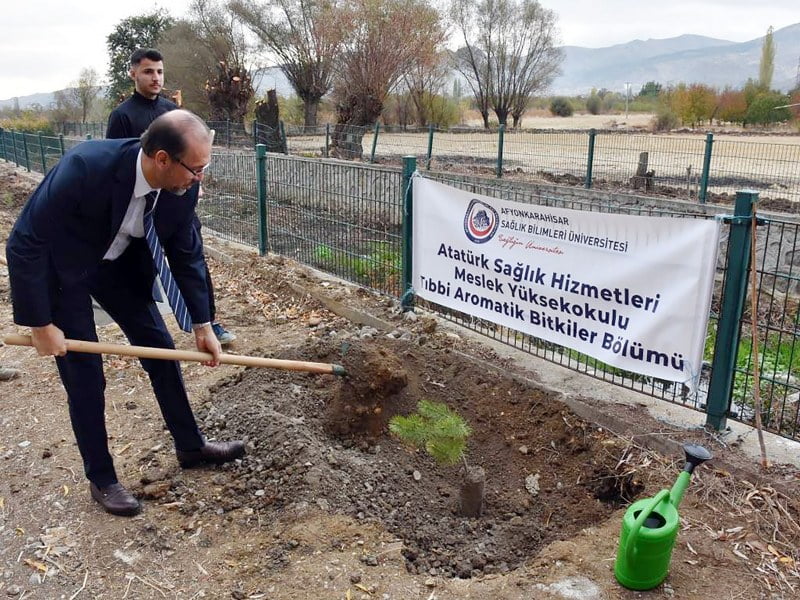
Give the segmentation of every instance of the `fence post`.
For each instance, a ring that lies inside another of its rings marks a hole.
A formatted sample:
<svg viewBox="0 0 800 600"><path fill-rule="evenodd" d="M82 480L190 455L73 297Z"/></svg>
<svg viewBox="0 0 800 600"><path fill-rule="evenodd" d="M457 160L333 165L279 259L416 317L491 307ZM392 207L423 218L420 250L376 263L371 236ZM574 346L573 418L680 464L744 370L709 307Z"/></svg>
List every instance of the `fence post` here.
<svg viewBox="0 0 800 600"><path fill-rule="evenodd" d="M496 175L498 178L502 178L503 168L503 160L504 142L505 124L500 124L498 132L498 150L497 154Z"/></svg>
<svg viewBox="0 0 800 600"><path fill-rule="evenodd" d="M586 189L590 189L592 186L593 166L593 162L595 147L596 129L593 128L589 130L589 138L587 162L586 176L584 185Z"/></svg>
<svg viewBox="0 0 800 600"><path fill-rule="evenodd" d="M326 122L325 131L325 142L324 153L325 159L329 157L330 132L330 124Z"/></svg>
<svg viewBox="0 0 800 600"><path fill-rule="evenodd" d="M412 262L413 212L413 206L412 177L417 168L416 156L404 156L403 161L403 167L401 195L403 202L403 241L402 274L401 306L404 312L413 309L414 299L412 284Z"/></svg>
<svg viewBox="0 0 800 600"><path fill-rule="evenodd" d="M60 153L61 157L63 157L65 153L64 138L64 134L62 133L60 134L59 135L59 143Z"/></svg>
<svg viewBox="0 0 800 600"><path fill-rule="evenodd" d="M268 247L267 224L267 191L266 168L266 160L267 148L265 144L256 144L257 168L257 188L258 202L259 224L259 254L262 256L266 255Z"/></svg>
<svg viewBox="0 0 800 600"><path fill-rule="evenodd" d="M288 145L284 122L283 120L280 120L279 123L280 134L283 147L283 153L288 156Z"/></svg>
<svg viewBox="0 0 800 600"><path fill-rule="evenodd" d="M42 174L47 174L46 159L46 155L44 145L42 132L38 130L38 139L42 168Z"/></svg>
<svg viewBox="0 0 800 600"><path fill-rule="evenodd" d="M375 156L380 127L379 122L376 121L373 131L373 137L369 163L373 164L375 160Z"/></svg>
<svg viewBox="0 0 800 600"><path fill-rule="evenodd" d="M23 146L25 161L26 170L30 173L30 160L27 139L25 132L23 130L22 134Z"/></svg>
<svg viewBox="0 0 800 600"><path fill-rule="evenodd" d="M699 193L699 201L702 205L706 203L707 195L707 191L709 180L710 166L712 154L713 137L713 133L707 133L706 137L704 158Z"/></svg>
<svg viewBox="0 0 800 600"><path fill-rule="evenodd" d="M728 268L721 303L720 317L718 322L710 382L708 394L706 426L718 431L725 429L734 381L741 320L747 288L750 257L751 235L753 208L758 199L758 193L750 190L736 192L734 215L730 222L730 231L727 250L728 256Z"/></svg>
<svg viewBox="0 0 800 600"><path fill-rule="evenodd" d="M434 131L435 129L433 124L429 125L428 145L427 149L426 166L426 170L430 170L432 155L434 136Z"/></svg>

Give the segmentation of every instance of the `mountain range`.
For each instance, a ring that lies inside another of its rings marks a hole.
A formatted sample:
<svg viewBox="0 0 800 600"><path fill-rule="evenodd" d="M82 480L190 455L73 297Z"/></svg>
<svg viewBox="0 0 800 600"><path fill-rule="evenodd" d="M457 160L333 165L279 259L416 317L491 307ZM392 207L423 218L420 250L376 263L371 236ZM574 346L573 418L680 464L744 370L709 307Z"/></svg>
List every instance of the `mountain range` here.
<svg viewBox="0 0 800 600"><path fill-rule="evenodd" d="M719 88L727 86L740 87L750 78L757 79L764 37L740 43L698 35L682 35L674 38L638 40L602 48L590 48L575 46L564 46L564 60L561 74L551 85L548 93L562 95L588 94L593 88L624 92L626 83L631 83L631 93L635 95L646 82L655 81L664 85L701 82ZM774 31L773 38L776 47L772 88L784 91L797 87L800 82L800 22ZM280 95L292 95L292 88L279 68L273 67L261 71L254 79L257 83L257 94L262 95L274 87ZM46 107L53 101L53 93L40 93L17 98L21 109L36 104ZM14 105L14 98L0 100L0 108Z"/></svg>
<svg viewBox="0 0 800 600"><path fill-rule="evenodd" d="M636 93L647 81L655 81L665 85L681 83L703 83L720 88L727 86L740 87L750 78L758 79L764 37L740 43L697 35L683 35L666 39L635 40L627 43L597 49L574 46L564 46L565 59L562 65L562 75L553 82L551 89L553 93L566 95L585 94L593 88L605 88L615 91L624 91L626 82L632 83L632 93ZM800 82L800 23L774 31L773 40L776 47L772 88L785 91L795 88Z"/></svg>

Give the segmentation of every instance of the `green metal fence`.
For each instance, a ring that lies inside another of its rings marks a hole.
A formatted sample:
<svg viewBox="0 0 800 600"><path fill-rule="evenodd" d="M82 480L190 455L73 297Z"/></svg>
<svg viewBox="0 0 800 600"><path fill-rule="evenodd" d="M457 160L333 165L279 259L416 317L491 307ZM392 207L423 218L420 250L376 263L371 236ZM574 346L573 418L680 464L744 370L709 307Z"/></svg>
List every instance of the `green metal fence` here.
<svg viewBox="0 0 800 600"><path fill-rule="evenodd" d="M311 159L263 152L259 152L215 150L198 211L205 226L227 239L286 256L404 301L410 270L410 215L407 174L397 168L334 160ZM755 192L737 193L736 215L723 207L661 198L651 199L597 190L544 186L508 178L484 177L431 170L420 169L428 177L461 189L519 202L591 211L687 218L722 218L726 224L718 264L700 386L694 393L682 385L625 372L571 350L470 316L429 304L429 308L477 332L566 367L612 383L705 412L707 424L719 430L729 417L752 424L754 418L753 335L747 278L753 202L759 197ZM759 212L755 251L759 308L755 317L760 380L758 391L763 401L762 419L767 429L792 439L800 439L800 252L800 219ZM61 142L68 148L70 141L59 137L0 131L0 159L44 173L61 154ZM407 157L406 169L417 161Z"/></svg>

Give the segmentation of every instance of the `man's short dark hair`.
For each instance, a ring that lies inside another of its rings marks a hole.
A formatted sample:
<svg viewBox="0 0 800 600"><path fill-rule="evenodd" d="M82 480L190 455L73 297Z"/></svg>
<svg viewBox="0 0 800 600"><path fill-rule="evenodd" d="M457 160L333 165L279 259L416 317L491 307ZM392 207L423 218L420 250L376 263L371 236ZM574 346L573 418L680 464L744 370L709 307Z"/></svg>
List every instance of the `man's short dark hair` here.
<svg viewBox="0 0 800 600"><path fill-rule="evenodd" d="M189 132L193 128L197 131L203 131L210 136L210 131L204 121L189 111L179 109L162 114L154 120L141 136L141 149L147 156L152 157L160 150L164 150L170 157L180 159L186 150L188 144L187 139Z"/></svg>
<svg viewBox="0 0 800 600"><path fill-rule="evenodd" d="M151 61L156 62L163 61L163 56L158 50L150 48L145 49L138 49L131 54L130 61L130 66L138 66L141 62L145 58Z"/></svg>

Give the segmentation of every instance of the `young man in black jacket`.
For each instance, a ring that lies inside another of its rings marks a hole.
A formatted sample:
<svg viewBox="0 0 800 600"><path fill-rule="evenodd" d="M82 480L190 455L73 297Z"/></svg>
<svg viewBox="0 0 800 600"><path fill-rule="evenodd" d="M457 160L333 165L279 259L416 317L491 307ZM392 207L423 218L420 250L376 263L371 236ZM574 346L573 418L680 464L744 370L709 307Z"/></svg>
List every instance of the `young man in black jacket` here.
<svg viewBox="0 0 800 600"><path fill-rule="evenodd" d="M130 57L130 75L135 85L135 90L132 96L120 104L109 116L106 138L138 138L159 115L179 108L176 104L159 95L163 87L164 75L163 56L156 49L138 49ZM213 286L210 273L206 264L206 280L209 292L209 301L213 330L221 344L228 344L237 337L216 320L216 310ZM201 223L195 214L194 221L195 228L200 236Z"/></svg>

